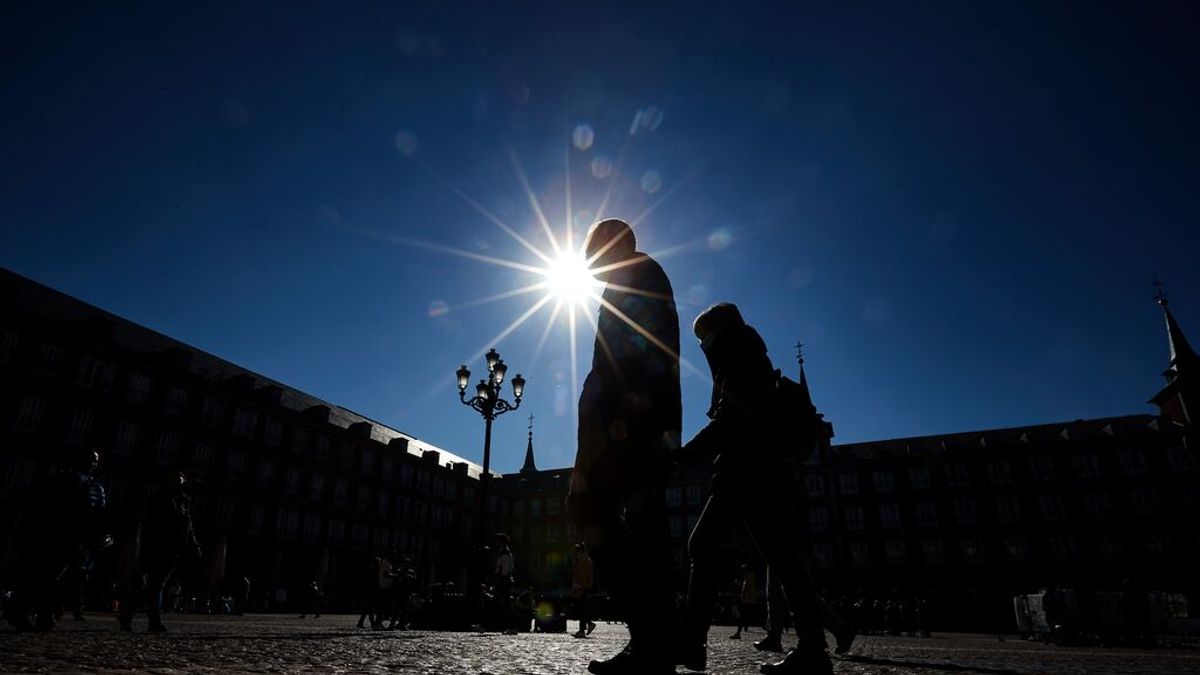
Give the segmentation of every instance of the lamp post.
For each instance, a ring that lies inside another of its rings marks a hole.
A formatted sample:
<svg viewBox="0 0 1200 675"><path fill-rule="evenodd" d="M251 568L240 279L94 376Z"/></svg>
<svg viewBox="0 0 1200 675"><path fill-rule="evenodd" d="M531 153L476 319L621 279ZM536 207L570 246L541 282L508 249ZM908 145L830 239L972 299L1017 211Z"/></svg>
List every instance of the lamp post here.
<svg viewBox="0 0 1200 675"><path fill-rule="evenodd" d="M525 379L519 374L513 378L512 385L514 400L513 404L501 397L502 387L507 371L507 366L493 347L485 355L488 372L487 378L479 380L475 387L475 396L467 399L466 392L471 376L470 370L463 364L456 372L460 401L480 413L485 420L485 431L483 465L483 473L481 477L481 489L482 507L477 527L479 532L477 537L481 545L486 542L489 507L490 461L491 429L494 419L500 415L519 408L524 391Z"/></svg>

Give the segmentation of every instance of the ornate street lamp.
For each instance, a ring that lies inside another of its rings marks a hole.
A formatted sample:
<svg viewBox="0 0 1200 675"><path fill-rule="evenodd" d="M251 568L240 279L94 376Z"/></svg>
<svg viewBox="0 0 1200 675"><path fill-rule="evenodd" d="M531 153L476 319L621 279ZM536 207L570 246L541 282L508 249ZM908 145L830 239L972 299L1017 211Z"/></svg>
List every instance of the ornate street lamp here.
<svg viewBox="0 0 1200 675"><path fill-rule="evenodd" d="M478 539L482 545L486 540L489 509L490 458L491 433L493 420L500 415L519 408L524 391L525 379L519 374L512 379L514 400L513 404L501 397L502 387L508 368L494 348L490 349L485 356L488 370L488 378L479 380L475 388L476 395L468 399L465 394L472 374L465 364L456 371L457 383L461 402L477 411L483 416L485 423L485 437L481 486L482 507L478 524Z"/></svg>

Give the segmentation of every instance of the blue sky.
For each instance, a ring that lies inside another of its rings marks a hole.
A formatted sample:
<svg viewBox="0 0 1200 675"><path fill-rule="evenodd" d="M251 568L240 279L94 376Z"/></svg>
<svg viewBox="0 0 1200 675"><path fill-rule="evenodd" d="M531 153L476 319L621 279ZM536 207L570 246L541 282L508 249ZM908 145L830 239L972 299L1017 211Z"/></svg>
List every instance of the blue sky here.
<svg viewBox="0 0 1200 675"><path fill-rule="evenodd" d="M534 257L480 211L486 211L543 249L550 249L519 177L519 166L553 230L563 235L570 203L576 242L611 189L606 215L632 219L654 207L638 226L639 247L660 257L676 289L685 338L683 357L703 371L704 361L686 329L699 309L718 300L734 301L765 336L776 364L794 373L793 342L804 341L813 396L844 442L1145 412L1168 353L1150 282L1162 278L1183 328L1200 341L1195 188L1200 182L1194 10L1187 7L929 4L901 13L860 6L812 9L632 3L565 9L559 3L224 3L139 9L60 5L9 13L1 63L0 265L477 461L484 425L456 401L452 372L464 361L478 374L482 350L494 345L529 382L525 405L495 426L493 467L508 472L521 464L528 412L535 415L540 465L567 466L574 456L574 391L566 321L557 322L539 351L548 308L496 343L491 339L537 300L533 294L471 304L532 282L528 274L461 255L467 253L530 263ZM684 377L685 437L703 424L708 382L692 373ZM587 372L592 333L580 320L578 373Z"/></svg>

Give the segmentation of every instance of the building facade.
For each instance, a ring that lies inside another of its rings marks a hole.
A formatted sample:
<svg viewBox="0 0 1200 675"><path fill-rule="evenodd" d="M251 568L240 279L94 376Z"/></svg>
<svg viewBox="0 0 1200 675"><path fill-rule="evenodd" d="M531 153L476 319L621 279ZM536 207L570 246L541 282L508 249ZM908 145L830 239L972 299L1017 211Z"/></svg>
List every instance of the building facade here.
<svg viewBox="0 0 1200 675"><path fill-rule="evenodd" d="M64 449L94 444L104 454L101 470L118 520L135 518L147 488L175 469L193 476L195 525L211 559L204 563L230 577L248 575L256 589L278 604L317 578L333 601L352 604L372 556L393 551L413 558L422 583L465 582L477 511L481 468L411 436L251 372L6 271L0 271L0 542L7 549L15 520L37 480L55 465ZM814 575L825 592L853 597L930 597L941 621L962 628L1005 629L1011 621L1011 595L1053 585L1119 590L1130 585L1188 593L1194 611L1200 604L1195 570L1200 564L1200 477L1193 416L1199 405L1200 362L1163 298L1170 353L1165 386L1151 399L1160 413L834 446L831 424L812 456L794 461L798 537L811 542ZM570 548L577 538L564 509L571 468L537 469L531 426L522 470L494 478L490 521L511 535L518 585L565 594L570 582ZM707 500L710 465L703 462L674 472L666 493L679 591L687 579L686 541ZM731 538L727 563L732 586L737 563L758 560L750 542L742 535ZM808 389L802 363L798 381Z"/></svg>

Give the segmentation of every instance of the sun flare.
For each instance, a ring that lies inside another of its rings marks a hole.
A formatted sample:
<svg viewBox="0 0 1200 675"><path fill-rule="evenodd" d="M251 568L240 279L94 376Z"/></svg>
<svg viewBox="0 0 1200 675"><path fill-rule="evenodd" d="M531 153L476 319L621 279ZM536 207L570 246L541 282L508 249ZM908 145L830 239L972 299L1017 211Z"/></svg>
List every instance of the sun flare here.
<svg viewBox="0 0 1200 675"><path fill-rule="evenodd" d="M583 305L593 297L602 284L594 277L583 251L561 250L545 267L542 271L546 278L544 284L549 294L557 300L577 306Z"/></svg>

